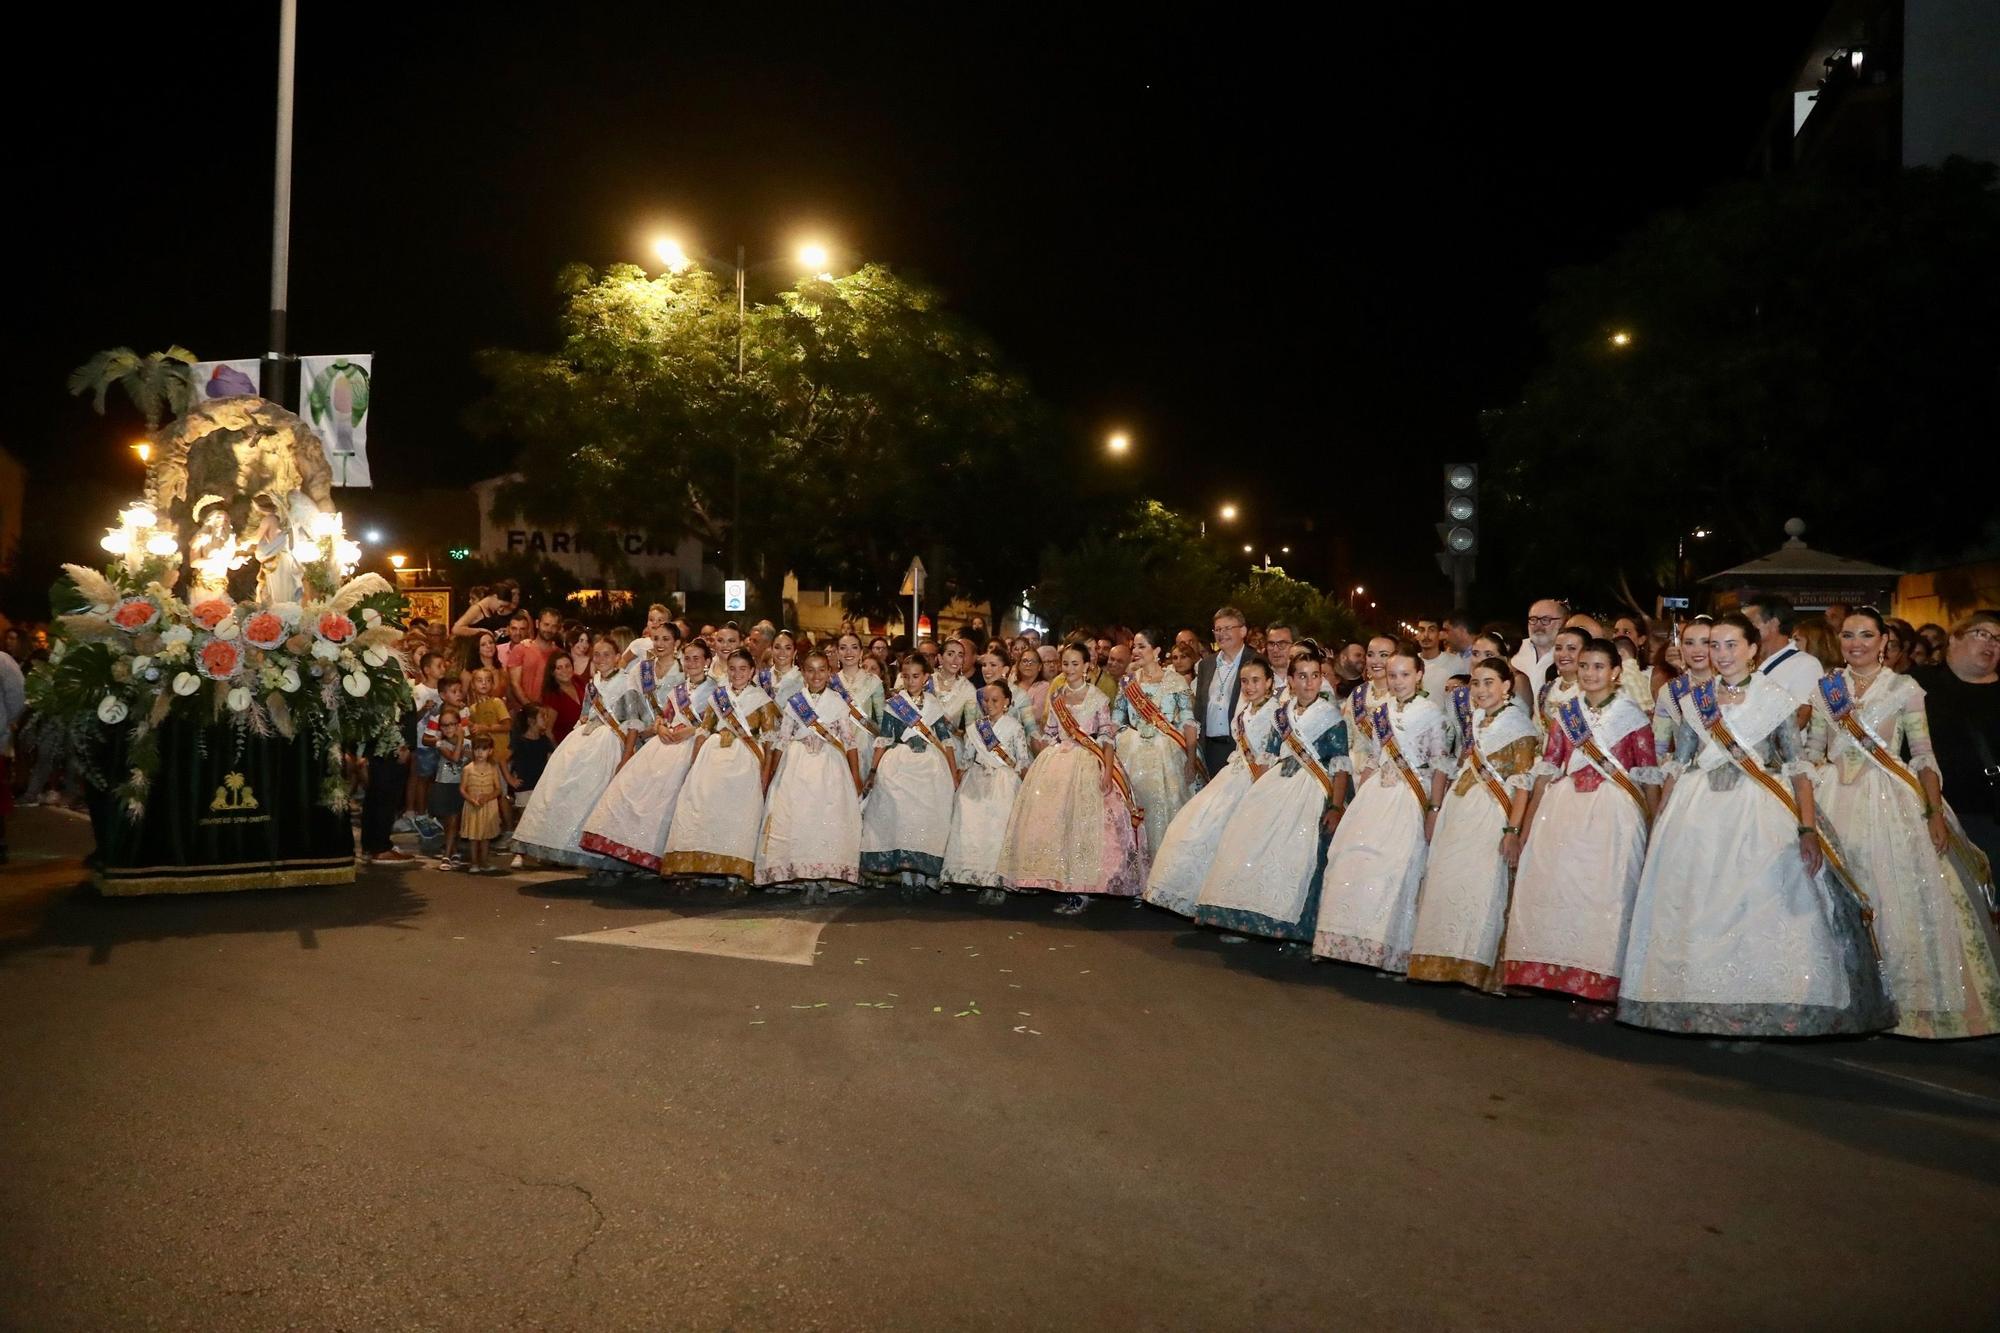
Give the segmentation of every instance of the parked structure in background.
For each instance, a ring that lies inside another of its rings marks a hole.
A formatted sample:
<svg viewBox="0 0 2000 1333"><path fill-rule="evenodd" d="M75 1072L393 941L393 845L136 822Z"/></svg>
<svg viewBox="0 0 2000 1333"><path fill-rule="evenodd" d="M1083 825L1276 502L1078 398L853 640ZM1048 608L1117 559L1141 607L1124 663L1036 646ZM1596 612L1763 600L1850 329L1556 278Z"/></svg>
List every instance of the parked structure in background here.
<svg viewBox="0 0 2000 1333"><path fill-rule="evenodd" d="M1810 167L1868 171L1938 165L1955 155L1981 161L2000 161L2000 14L1993 0L1834 0L1788 85L1777 94L1754 163L1763 175Z"/></svg>

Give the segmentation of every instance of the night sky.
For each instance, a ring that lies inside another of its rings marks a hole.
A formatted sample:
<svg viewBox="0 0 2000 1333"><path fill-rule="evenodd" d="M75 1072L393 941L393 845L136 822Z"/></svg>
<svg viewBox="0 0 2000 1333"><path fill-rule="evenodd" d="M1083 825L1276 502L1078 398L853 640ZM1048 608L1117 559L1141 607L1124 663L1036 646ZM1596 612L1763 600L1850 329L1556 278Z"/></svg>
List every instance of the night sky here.
<svg viewBox="0 0 2000 1333"><path fill-rule="evenodd" d="M1115 425L1133 432L1141 487L1186 505L1241 502L1246 540L1295 542L1307 516L1348 542L1352 574L1429 594L1438 462L1475 453L1477 411L1510 401L1539 356L1533 317L1551 267L1596 259L1643 218L1741 173L1773 92L1788 78L1823 3L1512 7L1472 22L1429 6L1395 6L1396 14L1272 23L1272 11L1208 9L1200 17L965 24L837 6L694 11L654 5L429 10L302 0L293 239L293 351L377 354L370 457L380 486L454 485L503 471L510 460L460 426L476 347L551 345L554 272L565 262L648 261L650 236L671 229L693 250L778 259L806 234L940 285L956 308L991 333L1074 428L1077 466L1104 466L1088 447ZM0 442L31 465L31 488L129 471L130 413L102 422L62 391L66 372L102 346L185 344L204 357L253 356L264 350L276 6L244 3L118 31L91 10L43 50L65 81L11 80L28 317L11 319ZM1358 449L1381 461L1365 487L1341 464Z"/></svg>

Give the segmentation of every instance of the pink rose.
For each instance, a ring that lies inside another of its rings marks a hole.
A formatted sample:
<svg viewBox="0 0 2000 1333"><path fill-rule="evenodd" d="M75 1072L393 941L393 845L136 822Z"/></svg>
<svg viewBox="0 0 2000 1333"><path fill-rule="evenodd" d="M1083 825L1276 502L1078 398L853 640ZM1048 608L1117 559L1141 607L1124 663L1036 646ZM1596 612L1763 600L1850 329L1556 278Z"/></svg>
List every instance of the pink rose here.
<svg viewBox="0 0 2000 1333"><path fill-rule="evenodd" d="M211 630L234 611L233 605L225 599L212 598L192 606L190 613L193 619L204 629Z"/></svg>
<svg viewBox="0 0 2000 1333"><path fill-rule="evenodd" d="M224 640L214 639L204 644L196 655L203 674L213 679L228 679L236 675L242 664L242 652L234 643Z"/></svg>
<svg viewBox="0 0 2000 1333"><path fill-rule="evenodd" d="M248 642L260 648L276 648L286 636L282 619L267 610L251 616L244 626L243 635Z"/></svg>
<svg viewBox="0 0 2000 1333"><path fill-rule="evenodd" d="M346 616L336 612L325 612L319 618L317 624L317 632L322 639L334 643L344 642L353 637L355 633L353 622Z"/></svg>
<svg viewBox="0 0 2000 1333"><path fill-rule="evenodd" d="M142 598L132 598L119 602L113 611L112 618L119 627L129 633L145 629L154 623L159 617L159 609L152 601Z"/></svg>

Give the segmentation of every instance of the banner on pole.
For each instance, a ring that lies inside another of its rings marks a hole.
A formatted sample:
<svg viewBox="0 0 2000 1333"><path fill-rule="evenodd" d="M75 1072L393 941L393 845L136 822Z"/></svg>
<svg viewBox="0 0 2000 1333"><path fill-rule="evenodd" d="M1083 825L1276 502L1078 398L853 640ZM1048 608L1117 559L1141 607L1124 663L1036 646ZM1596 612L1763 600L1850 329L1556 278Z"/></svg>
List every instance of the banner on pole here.
<svg viewBox="0 0 2000 1333"><path fill-rule="evenodd" d="M302 413L324 445L336 486L371 486L366 450L366 432L370 401L372 354L300 358Z"/></svg>
<svg viewBox="0 0 2000 1333"><path fill-rule="evenodd" d="M193 368L197 402L243 395L261 396L261 360L257 358L197 362Z"/></svg>

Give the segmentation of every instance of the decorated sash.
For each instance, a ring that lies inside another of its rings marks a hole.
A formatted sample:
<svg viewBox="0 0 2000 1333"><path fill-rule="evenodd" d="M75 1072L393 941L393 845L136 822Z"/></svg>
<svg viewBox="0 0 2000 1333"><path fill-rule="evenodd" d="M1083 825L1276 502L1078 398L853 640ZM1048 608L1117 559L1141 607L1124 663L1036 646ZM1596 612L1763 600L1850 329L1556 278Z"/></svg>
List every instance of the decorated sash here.
<svg viewBox="0 0 2000 1333"><path fill-rule="evenodd" d="M1135 673L1126 677L1122 687L1125 700L1145 722L1164 734L1168 735L1186 757L1192 754L1190 742L1179 730L1170 723L1156 702L1146 694Z"/></svg>
<svg viewBox="0 0 2000 1333"><path fill-rule="evenodd" d="M1263 767L1257 764L1253 748L1249 742L1245 720L1250 712L1247 708L1239 711L1232 721L1232 731L1240 753L1241 753L1254 781L1263 772ZM1281 704L1280 715L1284 711Z"/></svg>
<svg viewBox="0 0 2000 1333"><path fill-rule="evenodd" d="M1066 677L1058 676L1048 695L1051 711L1065 734L1073 741L1091 753L1105 769L1124 803L1134 830L1143 825L1143 810L1138 806L1129 781L1115 755L1083 731L1068 703L1062 697L1062 690L1067 689Z"/></svg>
<svg viewBox="0 0 2000 1333"><path fill-rule="evenodd" d="M585 703L605 725L618 729L618 724L611 714L603 699L597 681L593 679L587 687Z"/></svg>
<svg viewBox="0 0 2000 1333"><path fill-rule="evenodd" d="M996 731L990 719L982 717L975 722L975 730L981 742L988 750L996 755L1011 769L1018 772L1018 765L999 740Z"/></svg>
<svg viewBox="0 0 2000 1333"><path fill-rule="evenodd" d="M711 700L719 719L729 728L730 734L742 740L761 764L764 758L764 751L748 730L737 711L735 703L727 686L719 684L712 693Z"/></svg>
<svg viewBox="0 0 2000 1333"><path fill-rule="evenodd" d="M659 679L655 666L649 656L639 661L639 673L640 693L655 721L668 721L673 714L674 706L671 696L663 702L657 694Z"/></svg>
<svg viewBox="0 0 2000 1333"><path fill-rule="evenodd" d="M825 740L844 752L848 748L834 736L821 722L805 690L801 690L788 698L787 703L794 715Z"/></svg>
<svg viewBox="0 0 2000 1333"><path fill-rule="evenodd" d="M1393 730L1388 703L1377 707L1373 715L1373 731L1381 751L1396 768L1419 801L1420 807L1428 813L1430 801L1422 782L1404 755Z"/></svg>
<svg viewBox="0 0 2000 1333"><path fill-rule="evenodd" d="M1281 706L1274 718L1274 728L1284 744L1296 755L1322 788L1326 800L1331 803L1336 797L1334 780L1320 761L1316 752L1302 740L1292 723L1289 706Z"/></svg>
<svg viewBox="0 0 2000 1333"><path fill-rule="evenodd" d="M1704 730L1729 759L1780 802L1791 815L1796 827L1801 814L1794 792L1766 769L1735 737L1722 714L1717 688L1720 680L1718 676L1693 687L1691 695ZM1831 842L1822 831L1815 828L1814 833L1821 847L1828 866L1859 903L1861 916L1879 958L1879 941L1875 940L1873 903L1847 869Z"/></svg>
<svg viewBox="0 0 2000 1333"><path fill-rule="evenodd" d="M1351 696L1352 718L1356 729L1366 734L1368 728L1367 702L1371 688L1365 679L1359 683Z"/></svg>
<svg viewBox="0 0 2000 1333"><path fill-rule="evenodd" d="M1920 780L1882 741L1866 723L1843 675L1839 671L1822 676L1818 683L1820 695L1832 720L1843 727L1866 755L1885 771L1907 785L1923 805L1931 804ZM1954 815L1945 807L1949 856L1974 872L1974 877L1982 884L1991 884L1991 865L1983 851L1970 843Z"/></svg>
<svg viewBox="0 0 2000 1333"><path fill-rule="evenodd" d="M908 729L914 730L942 753L945 749L934 732L922 719L920 708L912 704L899 692L888 697L885 703L885 711L902 723Z"/></svg>
<svg viewBox="0 0 2000 1333"><path fill-rule="evenodd" d="M869 721L853 700L850 691L837 671L829 676L829 686L844 702L853 718L872 736L879 735L877 727Z"/></svg>
<svg viewBox="0 0 2000 1333"><path fill-rule="evenodd" d="M1449 691L1464 742L1464 760L1470 764L1474 773L1500 806L1504 817L1512 813L1512 805L1506 794L1505 785L1486 759L1479 747L1477 737L1477 724L1471 703L1469 687L1459 687Z"/></svg>
<svg viewBox="0 0 2000 1333"><path fill-rule="evenodd" d="M1584 700L1580 695L1559 705L1556 711L1557 718L1572 746L1604 776L1620 787L1638 804L1644 822L1650 828L1651 810L1645 796L1622 763L1603 749L1596 739L1585 711Z"/></svg>

